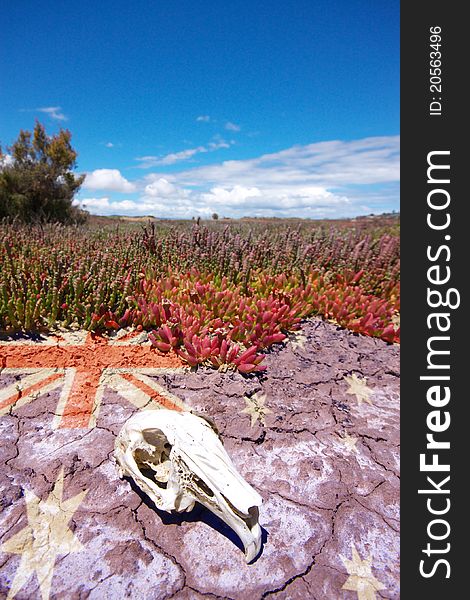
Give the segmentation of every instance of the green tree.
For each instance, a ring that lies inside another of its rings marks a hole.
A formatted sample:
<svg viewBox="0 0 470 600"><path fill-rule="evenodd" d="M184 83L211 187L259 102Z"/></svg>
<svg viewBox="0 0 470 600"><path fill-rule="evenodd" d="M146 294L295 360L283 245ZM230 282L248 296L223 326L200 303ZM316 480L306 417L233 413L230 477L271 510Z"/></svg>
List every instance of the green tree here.
<svg viewBox="0 0 470 600"><path fill-rule="evenodd" d="M84 180L84 175L76 176L73 172L76 166L77 153L71 146L71 131L61 129L56 135L48 136L43 125L37 120L33 132L21 130L16 141L3 153L0 146L0 217L14 217L27 222L43 222L47 221L64 222L81 222L85 220L87 213L72 205L73 198Z"/></svg>

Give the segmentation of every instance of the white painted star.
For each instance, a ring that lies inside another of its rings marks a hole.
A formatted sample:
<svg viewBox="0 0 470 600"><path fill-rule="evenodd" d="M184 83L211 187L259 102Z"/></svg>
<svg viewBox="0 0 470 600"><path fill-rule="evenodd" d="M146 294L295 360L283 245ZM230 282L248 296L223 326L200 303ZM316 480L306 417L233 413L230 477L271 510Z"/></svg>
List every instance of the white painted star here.
<svg viewBox="0 0 470 600"><path fill-rule="evenodd" d="M251 428L255 425L258 419L259 419L262 424L265 425L265 415L273 412L265 406L266 394L259 394L257 393L250 397L246 396L243 397L247 406L241 413L248 413L251 417Z"/></svg>
<svg viewBox="0 0 470 600"><path fill-rule="evenodd" d="M290 334L289 333L289 338L290 344L293 350L299 349L304 350L305 350L305 343L307 342L307 338L303 332L299 331L298 332L294 332Z"/></svg>
<svg viewBox="0 0 470 600"><path fill-rule="evenodd" d="M358 451L356 444L359 439L352 436L351 436L347 433L345 433L343 437L339 437L342 443L346 448L349 452L355 452L357 455Z"/></svg>
<svg viewBox="0 0 470 600"><path fill-rule="evenodd" d="M345 376L344 379L348 384L349 388L346 393L353 395L355 395L360 406L363 401L371 405L373 401L369 400L373 390L369 388L366 384L367 378L360 379L355 373L351 376Z"/></svg>
<svg viewBox="0 0 470 600"><path fill-rule="evenodd" d="M53 489L46 500L42 500L29 490L25 490L28 525L5 542L0 547L3 552L21 555L21 560L6 600L12 600L33 574L37 575L43 600L48 600L50 593L54 567L57 556L81 551L84 547L67 525L88 491L84 491L65 501L63 499L64 474L63 467Z"/></svg>
<svg viewBox="0 0 470 600"><path fill-rule="evenodd" d="M384 585L376 579L372 572L372 557L370 556L362 561L353 542L351 543L352 549L352 561L340 555L342 561L345 566L349 576L345 583L343 584L342 589L353 591L357 591L358 600L376 600L376 591L385 589Z"/></svg>

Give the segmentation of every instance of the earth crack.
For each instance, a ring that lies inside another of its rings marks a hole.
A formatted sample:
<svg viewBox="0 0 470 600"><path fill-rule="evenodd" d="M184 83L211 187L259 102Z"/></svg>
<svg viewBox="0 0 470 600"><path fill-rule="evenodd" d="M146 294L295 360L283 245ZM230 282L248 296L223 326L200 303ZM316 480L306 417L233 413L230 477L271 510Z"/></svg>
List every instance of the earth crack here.
<svg viewBox="0 0 470 600"><path fill-rule="evenodd" d="M375 454L375 453L368 443L363 440L363 444L368 448L375 463L382 467L386 472L390 473L399 479L400 479L400 474L395 472L394 470L388 467L378 460Z"/></svg>
<svg viewBox="0 0 470 600"><path fill-rule="evenodd" d="M262 600L270 595L284 591L290 585L299 578L303 578L308 575L316 563L317 558L322 552L328 541L329 540L325 540L318 552L315 553L312 557L312 559L308 566L301 572L293 576L286 582L278 588L264 592L260 599Z"/></svg>
<svg viewBox="0 0 470 600"><path fill-rule="evenodd" d="M145 540L153 546L176 566L180 569L183 579L183 585L178 592L186 586L187 577L186 572L184 568L175 557L166 551L157 544L152 538L148 536L145 525L139 517L137 513L138 507L136 509L132 509L131 511L136 522L141 528ZM138 505L141 506L142 502Z"/></svg>
<svg viewBox="0 0 470 600"><path fill-rule="evenodd" d="M322 511L333 511L334 509L326 507L321 507L315 504L311 504L309 505L294 499L283 494L277 491L272 490L265 488L263 489L270 494L278 496L284 500L307 509L311 512L312 508Z"/></svg>

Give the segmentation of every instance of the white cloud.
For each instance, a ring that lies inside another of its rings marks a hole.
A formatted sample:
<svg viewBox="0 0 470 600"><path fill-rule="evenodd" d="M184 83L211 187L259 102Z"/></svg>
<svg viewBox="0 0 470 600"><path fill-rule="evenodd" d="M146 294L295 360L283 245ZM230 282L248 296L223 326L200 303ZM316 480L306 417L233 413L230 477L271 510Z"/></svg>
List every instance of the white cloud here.
<svg viewBox="0 0 470 600"><path fill-rule="evenodd" d="M202 199L211 205L216 204L227 206L236 206L244 203L247 198L262 196L262 192L256 187L248 188L238 185L236 185L230 190L220 187L215 187L211 189L209 193L202 194Z"/></svg>
<svg viewBox="0 0 470 600"><path fill-rule="evenodd" d="M199 147L184 150L179 152L171 153L167 155L162 157L158 161L157 159L157 164L164 165L171 165L177 162L187 160L192 157L196 154L203 152L207 152L207 149L203 146L197 146Z"/></svg>
<svg viewBox="0 0 470 600"><path fill-rule="evenodd" d="M231 122L227 122L225 125L225 129L231 131L237 132L240 131L241 127L238 125Z"/></svg>
<svg viewBox="0 0 470 600"><path fill-rule="evenodd" d="M258 216L325 218L350 217L399 209L399 136L390 136L348 141L333 141L294 146L284 150L245 160L229 160L221 163L184 169L178 172L150 173L133 184L121 178L141 196L132 200L91 199L96 204L89 210L103 214L153 215L164 218L189 218L193 216L210 217L213 212L229 217ZM173 164L182 158L180 152L165 157L141 157L145 159L154 158L161 164ZM193 156L199 152L211 150L211 144L185 151ZM216 146L225 142L219 138L211 143ZM112 170L98 170L94 174ZM98 179L105 179L103 174Z"/></svg>
<svg viewBox="0 0 470 600"><path fill-rule="evenodd" d="M102 211L106 211L110 206L109 197L96 198L92 197L93 198L86 198L75 201L74 200L74 204L78 204L82 208L98 214L103 214Z"/></svg>
<svg viewBox="0 0 470 600"><path fill-rule="evenodd" d="M122 176L119 170L115 169L97 169L92 172L87 174L82 188L93 190L102 190L120 192L125 193L134 191L136 187L134 184L130 182Z"/></svg>
<svg viewBox="0 0 470 600"><path fill-rule="evenodd" d="M196 118L197 123L198 122L210 122L211 120L210 116L208 115L201 115Z"/></svg>
<svg viewBox="0 0 470 600"><path fill-rule="evenodd" d="M108 148L113 148L114 146L115 145L111 142L108 142L104 145Z"/></svg>
<svg viewBox="0 0 470 600"><path fill-rule="evenodd" d="M155 181L145 186L145 195L153 197L164 197L168 198L175 194L177 190L176 186L170 183L164 178L160 178Z"/></svg>
<svg viewBox="0 0 470 600"><path fill-rule="evenodd" d="M198 167L178 173L177 177L180 184L195 186L213 184L228 186L238 185L263 187L276 185L281 187L287 185L317 185L329 188L338 188L344 185L376 184L399 180L399 136L367 138L359 140L322 142L301 146L294 146L276 153L266 154L254 159L225 161L219 164Z"/></svg>
<svg viewBox="0 0 470 600"><path fill-rule="evenodd" d="M211 142L205 146L200 146L169 154L162 156L147 156L139 157L135 159L140 162L139 168L150 168L156 166L165 166L172 165L178 162L191 159L195 154L204 153L215 151L224 148L229 148L231 144L220 138L219 140Z"/></svg>
<svg viewBox="0 0 470 600"><path fill-rule="evenodd" d="M68 119L61 111L61 107L59 106L55 106L57 107L47 107L37 108L36 111L42 112L46 114L51 118L55 120L64 121L68 120Z"/></svg>
<svg viewBox="0 0 470 600"><path fill-rule="evenodd" d="M41 112L48 115L52 119L60 121L67 121L68 117L63 113L60 106L53 106L55 107L49 106L51 107L41 107L30 109L18 109L22 112Z"/></svg>
<svg viewBox="0 0 470 600"><path fill-rule="evenodd" d="M221 139L220 140L211 142L207 145L207 147L206 151L214 151L219 149L228 148L234 143L233 141L227 142L225 140Z"/></svg>
<svg viewBox="0 0 470 600"><path fill-rule="evenodd" d="M239 217L247 215L264 216L287 216L301 215L307 217L317 216L321 210L340 209L344 210L348 208L349 201L347 197L336 195L320 187L308 187L296 189L288 186L278 189L260 189L256 187L248 188L236 185L231 189L215 187L207 193L201 195L202 200L206 203L209 211L213 209L222 209L227 216Z"/></svg>
<svg viewBox="0 0 470 600"><path fill-rule="evenodd" d="M335 217L340 209L343 215L356 216L356 212L350 210L348 198L333 195L323 190L316 196L287 193L283 195L266 193L253 189L249 190L214 188L205 194L197 194L181 189L178 194L170 198L143 196L136 200L110 201L108 197L102 198L84 198L79 205L94 214L110 215L114 214L129 215L151 215L162 218L190 218L197 215L207 219L215 212L221 215L235 218L245 216L262 216L283 217L302 216L308 218L318 218L328 216ZM361 212L370 212L367 206Z"/></svg>
<svg viewBox="0 0 470 600"><path fill-rule="evenodd" d="M150 168L157 165L159 160L159 157L155 155L145 155L147 156L137 157L134 159L139 162L141 162L140 163L137 168L143 168L141 169Z"/></svg>
<svg viewBox="0 0 470 600"><path fill-rule="evenodd" d="M147 214L152 211L153 205L140 201L128 200L110 201L109 197L96 198L84 198L75 203L77 205L93 214L108 215L120 215Z"/></svg>

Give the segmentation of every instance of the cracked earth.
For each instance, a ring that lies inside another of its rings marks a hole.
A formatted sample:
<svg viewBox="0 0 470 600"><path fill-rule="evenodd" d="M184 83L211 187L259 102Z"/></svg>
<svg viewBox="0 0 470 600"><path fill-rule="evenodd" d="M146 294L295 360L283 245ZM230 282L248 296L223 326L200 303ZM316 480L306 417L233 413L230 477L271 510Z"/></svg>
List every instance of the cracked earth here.
<svg viewBox="0 0 470 600"><path fill-rule="evenodd" d="M63 500L88 492L67 524L81 548L67 553L55 552L50 599L96 600L130 598L134 600L222 598L227 600L288 599L345 599L399 598L399 347L343 330L315 318L305 322L301 332L268 353L264 363L269 368L265 374L250 375L206 369L153 376L154 380L197 412L210 415L219 428L226 449L241 474L264 498L260 514L264 544L257 561L247 566L240 541L228 527L200 505L188 514L176 515L157 511L151 501L127 480L120 480L112 456L114 440L125 420L138 410L114 389L106 388L95 426L90 429L52 429L52 424L61 389L50 391L0 417L0 483L2 492L0 511L0 598L7 598L18 569L25 568L24 554L7 552L9 541L28 527L27 497L30 492L43 501L51 494L63 468ZM44 590L35 571L14 596L17 600L44 600ZM351 393L347 378L356 375L367 388L366 398ZM260 397L266 411L254 416L248 408ZM14 381L13 376L0 372L0 389Z"/></svg>

